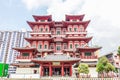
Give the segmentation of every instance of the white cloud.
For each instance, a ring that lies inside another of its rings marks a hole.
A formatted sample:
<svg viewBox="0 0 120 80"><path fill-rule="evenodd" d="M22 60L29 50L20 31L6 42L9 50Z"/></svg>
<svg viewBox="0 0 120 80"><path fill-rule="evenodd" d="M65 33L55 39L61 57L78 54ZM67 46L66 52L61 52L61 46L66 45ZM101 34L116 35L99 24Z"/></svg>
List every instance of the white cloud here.
<svg viewBox="0 0 120 80"><path fill-rule="evenodd" d="M86 14L85 19L83 20L87 20L91 19L91 22L88 27L88 31L94 35L94 39L93 41L99 45L103 46L102 52L107 52L112 51L117 48L120 44L120 34L119 36L120 24L119 20L120 18L120 9L119 11L120 5L119 6L120 1L118 0L63 0L65 1L61 0L22 0L29 10L36 9L42 7L48 7L47 11L48 13L46 14L52 14L54 20L64 20L65 14Z"/></svg>
<svg viewBox="0 0 120 80"><path fill-rule="evenodd" d="M42 8L43 7L48 6L51 2L51 0L22 0L22 1L26 6L28 10L36 9L40 7Z"/></svg>

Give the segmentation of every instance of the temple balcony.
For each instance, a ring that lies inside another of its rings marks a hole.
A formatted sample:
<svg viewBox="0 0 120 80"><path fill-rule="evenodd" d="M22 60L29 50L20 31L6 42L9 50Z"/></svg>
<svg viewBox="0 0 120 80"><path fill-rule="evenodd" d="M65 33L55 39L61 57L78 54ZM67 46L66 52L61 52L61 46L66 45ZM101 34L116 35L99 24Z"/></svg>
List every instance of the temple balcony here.
<svg viewBox="0 0 120 80"><path fill-rule="evenodd" d="M81 59L98 59L98 56L80 56Z"/></svg>
<svg viewBox="0 0 120 80"><path fill-rule="evenodd" d="M16 61L26 62L30 62L33 57L31 56L32 57L28 56L17 56L16 59Z"/></svg>
<svg viewBox="0 0 120 80"><path fill-rule="evenodd" d="M69 48L67 49L63 49L63 52L75 52L76 50L77 49L72 49L74 48L70 49Z"/></svg>
<svg viewBox="0 0 120 80"><path fill-rule="evenodd" d="M17 56L17 59L32 59L34 57L30 56Z"/></svg>
<svg viewBox="0 0 120 80"><path fill-rule="evenodd" d="M53 49L38 49L39 52L53 52Z"/></svg>
<svg viewBox="0 0 120 80"><path fill-rule="evenodd" d="M55 27L62 27L64 25L62 24L54 24Z"/></svg>
<svg viewBox="0 0 120 80"><path fill-rule="evenodd" d="M85 32L66 32L66 34L87 34L87 31L83 31Z"/></svg>
<svg viewBox="0 0 120 80"><path fill-rule="evenodd" d="M50 35L52 33L50 32L37 32L33 31L29 34L32 35L37 35L35 34L40 35L46 34Z"/></svg>
<svg viewBox="0 0 120 80"><path fill-rule="evenodd" d="M98 61L98 57L96 56L80 56L82 62L83 61Z"/></svg>
<svg viewBox="0 0 120 80"><path fill-rule="evenodd" d="M54 40L53 38L54 42L63 42L63 38L54 38Z"/></svg>
<svg viewBox="0 0 120 80"><path fill-rule="evenodd" d="M24 39L28 41L28 42L37 40L36 41L44 40L48 40L48 41L52 40L52 38L48 36L43 36L37 37L35 36L30 38L26 38Z"/></svg>
<svg viewBox="0 0 120 80"><path fill-rule="evenodd" d="M86 37L74 36L69 36L64 38L65 41L72 40L76 40L85 41L87 43L92 39L92 35L91 37L87 37L85 36Z"/></svg>
<svg viewBox="0 0 120 80"><path fill-rule="evenodd" d="M58 34L60 35L56 34L52 34L51 37L66 37L66 35L64 34Z"/></svg>
<svg viewBox="0 0 120 80"><path fill-rule="evenodd" d="M78 46L76 50L76 52L83 51L83 52L86 51L94 52L102 48L103 47L95 46L85 46L81 47L83 46Z"/></svg>

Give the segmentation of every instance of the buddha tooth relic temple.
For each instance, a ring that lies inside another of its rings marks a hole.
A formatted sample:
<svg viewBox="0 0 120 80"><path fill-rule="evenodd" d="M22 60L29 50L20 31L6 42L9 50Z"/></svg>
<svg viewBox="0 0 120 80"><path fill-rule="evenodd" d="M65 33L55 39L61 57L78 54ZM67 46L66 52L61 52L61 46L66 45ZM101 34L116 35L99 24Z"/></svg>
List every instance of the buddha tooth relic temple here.
<svg viewBox="0 0 120 80"><path fill-rule="evenodd" d="M35 74L39 75L39 77L46 76L71 76L75 75L74 66L79 63L86 63L89 65L90 73L94 74L91 72L95 72L96 62L97 64L98 58L98 57L96 53L101 47L95 46L91 46L87 43L91 42L92 36L88 36L86 29L90 21L91 20L85 21L83 21L84 15L65 15L65 21L53 21L51 15L47 15L43 16L33 15L33 17L35 20L35 22L27 21L28 24L32 30L33 31L29 34L32 36L28 38L24 38L29 42L29 46L27 46L22 48L14 47L16 48L12 48L20 53L18 55L16 58L16 63L13 63L12 65L17 67L16 70L16 75L19 74L31 74L31 76Z"/></svg>

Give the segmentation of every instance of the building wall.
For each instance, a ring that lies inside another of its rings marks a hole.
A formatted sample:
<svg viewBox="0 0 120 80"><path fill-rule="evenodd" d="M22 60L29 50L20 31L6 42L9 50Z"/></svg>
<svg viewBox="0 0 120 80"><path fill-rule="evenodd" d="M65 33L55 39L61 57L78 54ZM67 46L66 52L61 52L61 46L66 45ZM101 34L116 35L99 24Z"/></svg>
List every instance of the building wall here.
<svg viewBox="0 0 120 80"><path fill-rule="evenodd" d="M15 62L16 57L18 53L18 52L12 49L14 47L23 47L27 45L29 43L23 38L31 36L29 35L30 31L23 32L21 31L0 31L0 39L2 42L0 44L0 63L5 63L10 64ZM11 66L10 65L9 72L10 73L14 73L15 72L15 68L14 68Z"/></svg>
<svg viewBox="0 0 120 80"><path fill-rule="evenodd" d="M23 47L27 45L28 44L27 40L26 42L24 38L26 37L30 37L29 36L30 31L23 32L17 31L0 31L0 37L1 41L3 41L0 46L0 61L1 63L5 62L9 64L14 62L17 54L19 52L17 52L11 48L15 47Z"/></svg>
<svg viewBox="0 0 120 80"><path fill-rule="evenodd" d="M89 71L91 71L89 73L91 77L98 77L98 73L96 72L96 68L94 67L89 67Z"/></svg>
<svg viewBox="0 0 120 80"><path fill-rule="evenodd" d="M17 68L16 70L16 74L34 74L34 70L37 70L37 73L35 74L38 74L40 69L38 68Z"/></svg>

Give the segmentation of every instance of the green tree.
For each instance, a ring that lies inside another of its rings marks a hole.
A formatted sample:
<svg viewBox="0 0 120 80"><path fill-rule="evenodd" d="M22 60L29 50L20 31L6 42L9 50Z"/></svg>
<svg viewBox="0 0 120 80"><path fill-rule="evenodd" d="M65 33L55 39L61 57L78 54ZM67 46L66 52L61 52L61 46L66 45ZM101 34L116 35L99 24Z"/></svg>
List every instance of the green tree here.
<svg viewBox="0 0 120 80"><path fill-rule="evenodd" d="M78 69L79 75L80 73L87 74L89 73L89 69L88 64L82 63L80 65L79 63Z"/></svg>
<svg viewBox="0 0 120 80"><path fill-rule="evenodd" d="M103 76L101 77L104 77L104 73L107 73L107 77L108 77L108 73L111 71L115 71L115 67L110 63L106 57L101 57L98 62L97 65L96 71L101 75Z"/></svg>
<svg viewBox="0 0 120 80"><path fill-rule="evenodd" d="M120 58L120 45L118 48L118 52L117 50L118 53L117 53Z"/></svg>
<svg viewBox="0 0 120 80"><path fill-rule="evenodd" d="M120 47L119 45L118 49L117 53L118 52L117 54L119 57L120 60ZM119 78L120 76L120 68L118 68L119 72L118 70L119 74Z"/></svg>

